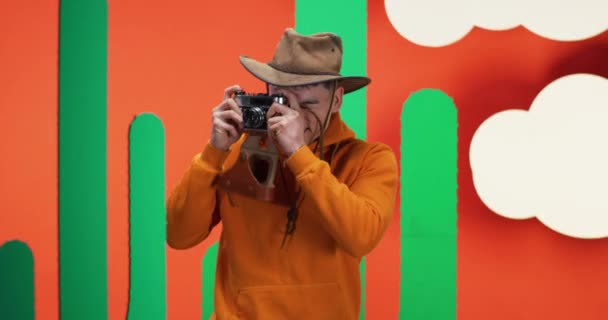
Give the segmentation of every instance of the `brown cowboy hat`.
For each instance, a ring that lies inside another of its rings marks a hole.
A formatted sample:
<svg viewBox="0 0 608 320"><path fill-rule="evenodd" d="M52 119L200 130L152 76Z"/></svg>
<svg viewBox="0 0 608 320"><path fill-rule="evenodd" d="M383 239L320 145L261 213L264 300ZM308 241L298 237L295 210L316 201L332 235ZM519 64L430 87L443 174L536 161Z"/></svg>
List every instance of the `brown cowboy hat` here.
<svg viewBox="0 0 608 320"><path fill-rule="evenodd" d="M314 84L338 79L346 94L364 87L370 83L371 79L361 76L344 76L340 74L343 50L341 38L335 34L327 32L305 36L298 33L292 28L287 28L284 32L278 43L272 60L267 63L263 63L246 56L240 56L240 63L252 74L259 79L267 83L278 86L297 86Z"/></svg>

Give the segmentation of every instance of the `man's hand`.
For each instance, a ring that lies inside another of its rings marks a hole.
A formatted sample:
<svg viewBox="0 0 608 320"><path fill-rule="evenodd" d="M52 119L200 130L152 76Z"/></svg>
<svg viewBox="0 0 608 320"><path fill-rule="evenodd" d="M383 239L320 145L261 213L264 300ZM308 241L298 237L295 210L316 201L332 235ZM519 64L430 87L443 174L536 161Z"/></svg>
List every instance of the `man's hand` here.
<svg viewBox="0 0 608 320"><path fill-rule="evenodd" d="M213 109L212 116L212 120L211 143L215 148L226 151L232 144L238 140L242 133L243 125L242 113L236 102L231 96L237 91L242 90L238 84L225 89L223 100L218 106Z"/></svg>
<svg viewBox="0 0 608 320"><path fill-rule="evenodd" d="M288 156L290 156L298 150L298 149L306 144L304 138L305 120L301 113L301 110L295 96L285 93L289 101L290 107L275 103L271 106L267 114L268 122L267 120L268 133L278 146L280 150L284 152Z"/></svg>

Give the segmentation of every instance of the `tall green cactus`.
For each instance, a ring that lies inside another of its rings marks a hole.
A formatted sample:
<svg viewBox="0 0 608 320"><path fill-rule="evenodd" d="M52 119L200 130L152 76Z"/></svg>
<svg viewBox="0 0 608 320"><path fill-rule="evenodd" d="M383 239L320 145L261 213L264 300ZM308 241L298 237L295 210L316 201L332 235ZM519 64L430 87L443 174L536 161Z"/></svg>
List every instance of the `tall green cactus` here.
<svg viewBox="0 0 608 320"><path fill-rule="evenodd" d="M103 0L61 0L60 4L59 39L59 250L60 315L62 320L106 320L108 315L107 292L107 212L106 177L107 75L107 2Z"/></svg>
<svg viewBox="0 0 608 320"><path fill-rule="evenodd" d="M296 0L295 29L299 32L305 34L330 31L338 34L343 38L344 52L341 73L348 75L367 75L367 0ZM357 137L365 140L366 134L366 98L367 88L363 88L355 92L345 95L341 115L344 120L355 132Z"/></svg>
<svg viewBox="0 0 608 320"><path fill-rule="evenodd" d="M30 320L35 320L34 295L34 258L32 252L27 244L17 240L12 240L4 243L0 248L0 319L7 319Z"/></svg>
<svg viewBox="0 0 608 320"><path fill-rule="evenodd" d="M295 28L299 33L306 34L318 32L334 32L342 37L344 48L341 73L348 75L367 75L367 0L336 0L332 1L320 0L296 0ZM344 96L343 107L340 113L345 122L354 130L357 138L366 139L366 99L367 89L363 88L357 91ZM365 257L360 263L360 275L362 284L361 291L361 305L360 320L365 319L365 307L366 297L365 292L366 284L365 269L366 271Z"/></svg>
<svg viewBox="0 0 608 320"><path fill-rule="evenodd" d="M164 130L161 120L153 114L145 113L136 117L130 126L129 145L130 228L130 285L128 313L128 320L151 319L165 319L166 313L166 280L165 259L166 237L165 184L165 143Z"/></svg>
<svg viewBox="0 0 608 320"><path fill-rule="evenodd" d="M450 98L438 90L422 90L412 95L405 103L401 120L401 270L400 319L450 320L456 318L456 266L457 172L457 114L455 106Z"/></svg>
<svg viewBox="0 0 608 320"><path fill-rule="evenodd" d="M202 263L202 319L207 320L209 319L214 310L214 292L216 268L217 259L219 246L218 242L214 242L207 250L203 258Z"/></svg>

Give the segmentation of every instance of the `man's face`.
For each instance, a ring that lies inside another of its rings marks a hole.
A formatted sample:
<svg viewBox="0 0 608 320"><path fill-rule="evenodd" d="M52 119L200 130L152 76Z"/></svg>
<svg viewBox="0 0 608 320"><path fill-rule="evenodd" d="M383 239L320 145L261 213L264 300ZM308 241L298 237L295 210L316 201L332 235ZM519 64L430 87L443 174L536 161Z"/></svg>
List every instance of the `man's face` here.
<svg viewBox="0 0 608 320"><path fill-rule="evenodd" d="M274 94L281 93L285 95L295 97L301 109L301 113L305 120L306 126L304 132L304 140L310 143L319 137L323 123L330 107L330 101L332 97L332 90L335 91L333 102L329 116L330 118L334 112L338 112L341 106L344 89L338 85L334 90L334 85L327 86L319 84L315 85L298 87L280 87L269 84L269 93Z"/></svg>

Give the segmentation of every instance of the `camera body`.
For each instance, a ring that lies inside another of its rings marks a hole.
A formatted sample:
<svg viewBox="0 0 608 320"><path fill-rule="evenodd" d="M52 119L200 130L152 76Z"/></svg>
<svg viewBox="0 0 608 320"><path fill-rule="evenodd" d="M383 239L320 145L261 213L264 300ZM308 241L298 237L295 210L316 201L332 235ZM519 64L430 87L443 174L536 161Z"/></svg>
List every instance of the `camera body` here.
<svg viewBox="0 0 608 320"><path fill-rule="evenodd" d="M284 105L288 105L287 98L281 94L276 94L270 95L262 93L256 94L248 94L243 91L236 91L234 98L242 112L244 130L252 132L258 131L265 132L267 129L267 113L273 103L278 103Z"/></svg>

